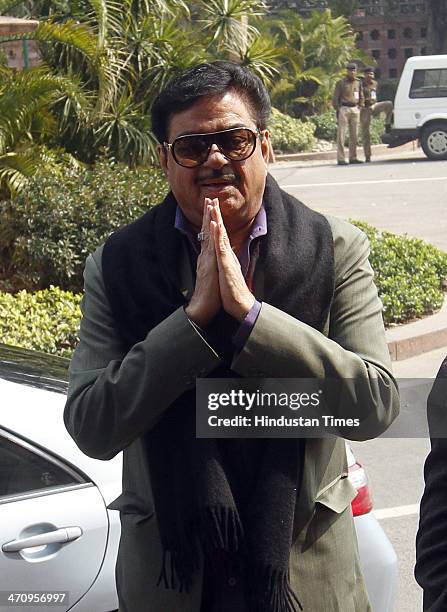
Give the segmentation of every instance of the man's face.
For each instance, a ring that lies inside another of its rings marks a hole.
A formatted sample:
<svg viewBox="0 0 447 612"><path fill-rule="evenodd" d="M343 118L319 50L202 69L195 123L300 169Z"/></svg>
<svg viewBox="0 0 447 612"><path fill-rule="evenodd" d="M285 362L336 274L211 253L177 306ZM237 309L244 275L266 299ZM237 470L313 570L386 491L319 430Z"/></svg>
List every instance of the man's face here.
<svg viewBox="0 0 447 612"><path fill-rule="evenodd" d="M266 164L268 157L268 134L266 131L263 140L257 139L255 152L247 159L239 162L226 159L214 143L208 157L202 165L192 168L185 168L176 163L171 153L159 145L159 158L175 198L188 220L197 228L201 228L204 202L205 198L218 198L225 225L229 234L247 225L257 213L261 205L267 171ZM249 106L243 97L233 91L228 91L223 95L199 99L193 106L172 116L168 126L168 142L172 143L177 137L187 134L211 133L236 127L245 127L257 132L256 124Z"/></svg>
<svg viewBox="0 0 447 612"><path fill-rule="evenodd" d="M354 80L356 76L357 72L356 68L347 68L346 74L348 79L350 80Z"/></svg>
<svg viewBox="0 0 447 612"><path fill-rule="evenodd" d="M371 83L374 79L374 72L366 72L365 74L365 78L368 83Z"/></svg>

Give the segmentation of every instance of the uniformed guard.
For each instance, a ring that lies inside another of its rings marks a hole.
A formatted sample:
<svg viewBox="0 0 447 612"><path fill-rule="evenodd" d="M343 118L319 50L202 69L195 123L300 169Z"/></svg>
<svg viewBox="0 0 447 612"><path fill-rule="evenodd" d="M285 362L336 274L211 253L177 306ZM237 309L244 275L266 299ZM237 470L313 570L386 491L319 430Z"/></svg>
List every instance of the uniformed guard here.
<svg viewBox="0 0 447 612"><path fill-rule="evenodd" d="M364 99L361 80L357 78L357 65L351 62L346 65L346 76L337 82L335 88L332 100L332 103L337 113L337 120L338 124L337 135L337 163L340 165L346 165L344 146L345 137L347 128L349 129L349 163L357 164L362 162L357 159L357 136L360 114L360 108L364 106Z"/></svg>
<svg viewBox="0 0 447 612"><path fill-rule="evenodd" d="M385 130L388 134L391 128L393 105L392 101L377 101L377 83L373 66L369 66L364 69L364 76L362 80L362 85L365 103L360 112L360 122L365 159L366 162L371 162L371 156L370 127L372 117L378 115L382 112L385 113Z"/></svg>

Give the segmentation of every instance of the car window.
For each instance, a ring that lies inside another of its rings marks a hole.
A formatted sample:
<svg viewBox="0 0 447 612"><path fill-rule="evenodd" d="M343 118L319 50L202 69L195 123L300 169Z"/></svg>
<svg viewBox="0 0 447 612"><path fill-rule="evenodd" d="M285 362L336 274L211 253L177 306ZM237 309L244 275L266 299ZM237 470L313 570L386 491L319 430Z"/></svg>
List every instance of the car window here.
<svg viewBox="0 0 447 612"><path fill-rule="evenodd" d="M447 69L426 69L422 70L415 70L414 72L410 90L410 98L430 98L447 97Z"/></svg>
<svg viewBox="0 0 447 612"><path fill-rule="evenodd" d="M0 499L17 495L60 486L69 486L78 482L71 474L37 452L33 452L26 447L0 436Z"/></svg>

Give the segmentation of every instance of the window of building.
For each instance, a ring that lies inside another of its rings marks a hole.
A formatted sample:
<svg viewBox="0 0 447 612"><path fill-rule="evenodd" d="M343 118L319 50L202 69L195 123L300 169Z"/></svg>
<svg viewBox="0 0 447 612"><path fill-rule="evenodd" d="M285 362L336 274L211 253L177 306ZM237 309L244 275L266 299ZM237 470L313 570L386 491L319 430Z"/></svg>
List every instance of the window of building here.
<svg viewBox="0 0 447 612"><path fill-rule="evenodd" d="M381 77L381 70L377 68L375 71L375 77L378 81Z"/></svg>
<svg viewBox="0 0 447 612"><path fill-rule="evenodd" d="M404 50L404 54L405 58L408 58L413 56L414 55L413 48L405 48Z"/></svg>
<svg viewBox="0 0 447 612"><path fill-rule="evenodd" d="M409 95L410 98L430 98L447 97L447 69L427 69L423 70L415 70L414 72Z"/></svg>
<svg viewBox="0 0 447 612"><path fill-rule="evenodd" d="M389 48L387 52L388 57L391 59L396 59L397 55L397 49L395 48Z"/></svg>
<svg viewBox="0 0 447 612"><path fill-rule="evenodd" d="M375 29L371 31L370 36L372 40L378 40L380 38L380 34L379 30Z"/></svg>
<svg viewBox="0 0 447 612"><path fill-rule="evenodd" d="M420 37L422 38L426 38L427 36L427 29L426 27L422 27L420 31Z"/></svg>
<svg viewBox="0 0 447 612"><path fill-rule="evenodd" d="M404 38L409 39L413 38L413 32L412 28L408 27L406 27L403 32L403 34Z"/></svg>
<svg viewBox="0 0 447 612"><path fill-rule="evenodd" d="M380 50L376 49L375 49L371 51L371 53L374 59L376 59L376 60L380 58Z"/></svg>
<svg viewBox="0 0 447 612"><path fill-rule="evenodd" d="M397 78L397 69L395 68L390 68L389 71L389 78Z"/></svg>
<svg viewBox="0 0 447 612"><path fill-rule="evenodd" d="M421 50L421 55L426 55L427 53L427 49L426 47L422 47Z"/></svg>
<svg viewBox="0 0 447 612"><path fill-rule="evenodd" d="M387 33L388 39L395 39L396 37L396 30L394 29L389 29Z"/></svg>

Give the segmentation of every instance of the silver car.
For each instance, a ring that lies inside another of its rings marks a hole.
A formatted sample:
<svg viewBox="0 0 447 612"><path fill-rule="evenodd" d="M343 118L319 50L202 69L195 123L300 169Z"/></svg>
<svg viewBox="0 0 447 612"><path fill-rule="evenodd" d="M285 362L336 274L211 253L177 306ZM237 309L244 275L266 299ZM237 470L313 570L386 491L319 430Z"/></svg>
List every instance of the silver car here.
<svg viewBox="0 0 447 612"><path fill-rule="evenodd" d="M119 514L106 508L121 493L121 454L107 462L91 459L80 451L66 431L62 417L67 387L67 360L0 344L0 611L22 610L28 612L31 606L39 606L39 610L51 610L83 612L110 612L118 608L114 571L120 532ZM393 612L397 562L393 548L371 511L372 505L365 471L347 446L350 479L359 492L352 506L359 543L361 562L374 612Z"/></svg>

